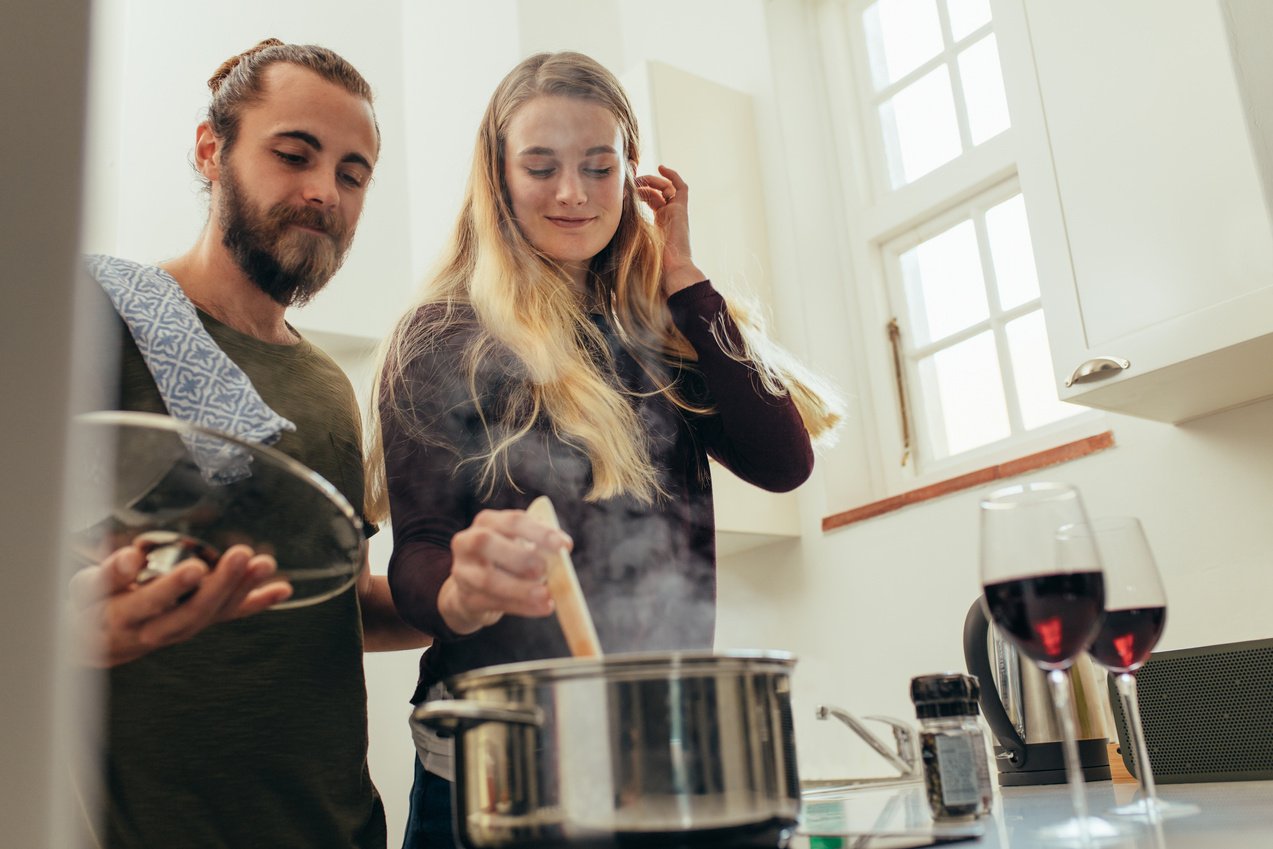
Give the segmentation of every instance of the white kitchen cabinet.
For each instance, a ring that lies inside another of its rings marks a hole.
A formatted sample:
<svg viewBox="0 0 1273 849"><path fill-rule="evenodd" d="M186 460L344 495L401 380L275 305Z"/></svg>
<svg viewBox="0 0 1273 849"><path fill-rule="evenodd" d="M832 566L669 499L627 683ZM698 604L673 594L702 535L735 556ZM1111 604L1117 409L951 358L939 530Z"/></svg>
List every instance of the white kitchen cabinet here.
<svg viewBox="0 0 1273 849"><path fill-rule="evenodd" d="M644 62L622 77L637 114L642 138L641 173L655 173L659 163L677 170L690 185L691 235L695 262L727 296L745 295L767 311L771 305L771 273L764 199L757 175L761 173L751 96L672 66L654 61ZM800 522L795 493L772 494L746 483L713 461L711 465L716 517L718 554L724 555L800 535Z"/></svg>
<svg viewBox="0 0 1273 849"><path fill-rule="evenodd" d="M797 499L794 493L771 493L744 482L713 460L709 465L712 477L717 536L717 556L722 557L741 551L800 536L800 518Z"/></svg>
<svg viewBox="0 0 1273 849"><path fill-rule="evenodd" d="M660 164L676 169L690 185L690 213L692 246L695 262L723 291L744 293L768 308L771 303L771 273L764 199L758 177L762 170L757 145L754 113L750 95L661 62L645 61L622 78L638 118L642 146L639 173L656 173Z"/></svg>
<svg viewBox="0 0 1273 849"><path fill-rule="evenodd" d="M1062 400L1163 421L1179 422L1273 395L1273 221L1270 217L1273 177L1273 66L1267 46L1273 42L1273 4L1260 0L1198 0L1167 4L1154 0L1004 0L995 5L1007 88L1020 147L1020 176L1031 223L1056 377ZM1101 357L1128 361L1127 368L1099 371L1068 387L1066 383L1084 364Z"/></svg>

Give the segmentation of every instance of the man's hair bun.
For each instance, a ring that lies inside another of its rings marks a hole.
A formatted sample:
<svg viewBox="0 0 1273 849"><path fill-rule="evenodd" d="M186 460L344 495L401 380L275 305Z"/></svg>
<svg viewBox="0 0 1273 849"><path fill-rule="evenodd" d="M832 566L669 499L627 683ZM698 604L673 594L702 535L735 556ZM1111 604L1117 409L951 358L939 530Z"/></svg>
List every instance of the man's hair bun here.
<svg viewBox="0 0 1273 849"><path fill-rule="evenodd" d="M270 47L283 46L284 42L276 38L266 38L248 50L224 61L209 79L207 84L211 92L215 95L226 78L241 61L258 53Z"/></svg>

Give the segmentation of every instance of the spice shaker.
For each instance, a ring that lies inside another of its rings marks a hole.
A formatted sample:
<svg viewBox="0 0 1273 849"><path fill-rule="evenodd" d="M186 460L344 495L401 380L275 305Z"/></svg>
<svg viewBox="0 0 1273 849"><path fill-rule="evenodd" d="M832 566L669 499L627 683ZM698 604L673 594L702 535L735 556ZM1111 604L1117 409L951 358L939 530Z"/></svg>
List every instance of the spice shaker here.
<svg viewBox="0 0 1273 849"><path fill-rule="evenodd" d="M979 683L975 677L956 673L917 676L911 680L911 694L920 724L920 743L928 799L934 820L971 819L989 814L992 801L992 789L985 739L978 720Z"/></svg>

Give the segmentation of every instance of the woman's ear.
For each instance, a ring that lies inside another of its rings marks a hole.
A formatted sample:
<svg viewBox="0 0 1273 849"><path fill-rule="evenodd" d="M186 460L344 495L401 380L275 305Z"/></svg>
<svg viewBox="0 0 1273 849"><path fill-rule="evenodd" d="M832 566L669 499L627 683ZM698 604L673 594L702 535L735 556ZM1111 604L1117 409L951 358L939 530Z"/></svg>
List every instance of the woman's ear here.
<svg viewBox="0 0 1273 849"><path fill-rule="evenodd" d="M206 121L199 124L196 130L196 141L194 149L194 163L197 171L210 182L216 182L219 178L219 173L221 161L222 142L214 133L209 123Z"/></svg>

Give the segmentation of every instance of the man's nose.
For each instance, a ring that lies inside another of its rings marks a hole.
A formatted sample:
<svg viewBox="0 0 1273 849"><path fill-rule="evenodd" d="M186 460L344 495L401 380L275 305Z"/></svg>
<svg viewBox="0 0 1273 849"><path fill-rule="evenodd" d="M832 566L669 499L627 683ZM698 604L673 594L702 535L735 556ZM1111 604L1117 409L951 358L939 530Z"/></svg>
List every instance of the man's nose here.
<svg viewBox="0 0 1273 849"><path fill-rule="evenodd" d="M339 194L335 174L323 174L316 171L307 175L307 180L304 187L304 199L306 204L325 209L335 207L339 200Z"/></svg>

